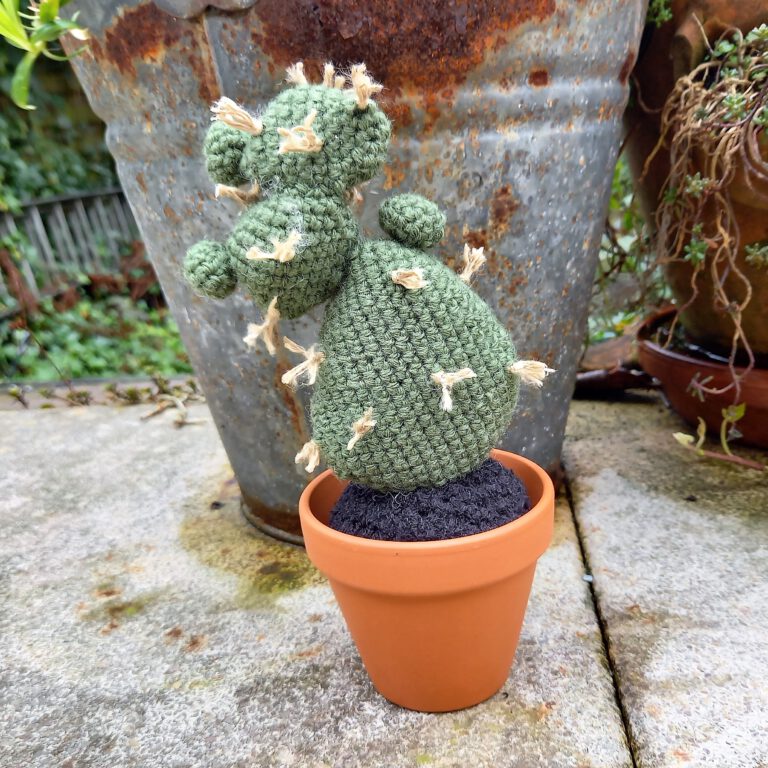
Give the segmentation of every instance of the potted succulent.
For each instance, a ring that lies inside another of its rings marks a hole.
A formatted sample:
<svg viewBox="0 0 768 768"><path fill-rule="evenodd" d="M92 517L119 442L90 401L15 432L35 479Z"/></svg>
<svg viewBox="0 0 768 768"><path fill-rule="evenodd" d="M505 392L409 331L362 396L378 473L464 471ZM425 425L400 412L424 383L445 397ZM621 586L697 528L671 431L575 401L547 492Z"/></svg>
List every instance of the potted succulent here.
<svg viewBox="0 0 768 768"><path fill-rule="evenodd" d="M674 408L690 423L703 418L711 432L719 432L735 413L740 414L738 429L731 422L730 435L757 445L768 446L768 188L768 27L764 24L741 30L694 11L655 30L635 73L636 97L630 120L629 146L646 210L655 231L656 253L678 307L649 319L639 331L640 360L645 370L660 380ZM768 18L768 7L752 2L742 10L750 25L756 17ZM659 71L674 74L678 77L660 88Z"/></svg>
<svg viewBox="0 0 768 768"><path fill-rule="evenodd" d="M288 69L289 88L272 100L258 117L228 99L218 100L204 150L218 194L235 198L246 207L226 242L203 241L189 249L184 267L187 280L203 295L222 298L242 284L265 313L262 322L249 324L245 344L264 344L272 354L280 344L303 360L282 375L283 384L314 386L311 402L312 436L295 458L312 473L323 459L331 468L314 479L301 497L300 514L308 555L328 577L374 684L389 700L416 710L441 711L467 707L489 697L501 687L511 666L537 560L551 541L555 495L548 474L527 459L491 449L510 423L521 381L538 387L551 369L541 361L520 361L508 333L470 286L472 274L484 264L483 250L465 247L463 268L458 275L425 250L442 239L445 219L435 204L410 193L391 197L380 205L380 224L391 240L363 240L349 206L358 185L373 177L385 159L390 135L390 121L372 99L380 88L359 64L345 77L326 64L322 83L311 84L299 63ZM278 333L280 317L295 318L327 300L318 346L303 347Z"/></svg>

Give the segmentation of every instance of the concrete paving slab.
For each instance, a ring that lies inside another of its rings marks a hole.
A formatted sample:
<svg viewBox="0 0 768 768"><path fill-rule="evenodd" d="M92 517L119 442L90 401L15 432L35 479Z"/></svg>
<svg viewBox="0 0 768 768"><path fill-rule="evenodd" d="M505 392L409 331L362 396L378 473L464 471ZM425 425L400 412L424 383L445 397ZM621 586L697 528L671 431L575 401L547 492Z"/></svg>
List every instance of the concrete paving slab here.
<svg viewBox="0 0 768 768"><path fill-rule="evenodd" d="M768 474L701 459L677 445L671 433L689 430L655 398L633 404L573 403L564 455L577 517L607 636L638 767L760 768L768 762ZM746 455L768 461L766 454L741 450Z"/></svg>
<svg viewBox="0 0 768 768"><path fill-rule="evenodd" d="M631 765L568 505L560 503L554 543L540 563L515 667L502 693L474 709L439 716L403 711L379 697L369 683L327 585L308 563L303 550L262 537L243 522L231 490L229 466L204 406L192 406L192 416L207 423L175 430L171 413L140 423L140 409L80 408L0 413L0 487L2 536L0 540L0 766L134 767L263 766L398 768L416 766L492 768L617 768Z"/></svg>

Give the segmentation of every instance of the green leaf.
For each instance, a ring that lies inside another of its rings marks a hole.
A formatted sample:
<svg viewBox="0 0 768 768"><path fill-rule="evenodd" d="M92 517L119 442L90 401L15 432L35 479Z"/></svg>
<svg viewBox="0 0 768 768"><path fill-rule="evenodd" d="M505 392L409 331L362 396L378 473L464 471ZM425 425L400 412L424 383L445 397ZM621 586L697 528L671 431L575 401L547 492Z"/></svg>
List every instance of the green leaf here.
<svg viewBox="0 0 768 768"><path fill-rule="evenodd" d="M39 6L39 16L41 23L53 22L57 18L59 11L59 0L42 0Z"/></svg>
<svg viewBox="0 0 768 768"><path fill-rule="evenodd" d="M4 9L6 13L13 16L19 16L20 7L19 0L0 0L0 6Z"/></svg>
<svg viewBox="0 0 768 768"><path fill-rule="evenodd" d="M62 35L64 30L61 30L56 22L51 22L42 24L35 29L30 36L30 40L33 44L48 43L56 40Z"/></svg>
<svg viewBox="0 0 768 768"><path fill-rule="evenodd" d="M56 40L68 31L81 29L80 25L69 20L59 19L54 21L42 24L36 28L30 37L32 43L50 42Z"/></svg>
<svg viewBox="0 0 768 768"><path fill-rule="evenodd" d="M768 42L768 25L762 23L759 27L755 27L746 35L746 43Z"/></svg>
<svg viewBox="0 0 768 768"><path fill-rule="evenodd" d="M32 105L28 104L29 88L32 68L39 54L37 51L29 51L21 60L17 66L12 78L10 92L11 97L15 104L22 109L31 110L36 108Z"/></svg>
<svg viewBox="0 0 768 768"><path fill-rule="evenodd" d="M732 424L737 422L744 417L746 410L746 403L741 403L739 404L731 405L722 410L722 415L725 420Z"/></svg>
<svg viewBox="0 0 768 768"><path fill-rule="evenodd" d="M684 446L692 446L694 443L694 437L690 435L685 433L678 432L673 434L674 439L679 443Z"/></svg>
<svg viewBox="0 0 768 768"><path fill-rule="evenodd" d="M14 0L0 0L0 36L4 37L10 44L23 50L30 50L31 46L25 29L18 14L18 11L8 6Z"/></svg>

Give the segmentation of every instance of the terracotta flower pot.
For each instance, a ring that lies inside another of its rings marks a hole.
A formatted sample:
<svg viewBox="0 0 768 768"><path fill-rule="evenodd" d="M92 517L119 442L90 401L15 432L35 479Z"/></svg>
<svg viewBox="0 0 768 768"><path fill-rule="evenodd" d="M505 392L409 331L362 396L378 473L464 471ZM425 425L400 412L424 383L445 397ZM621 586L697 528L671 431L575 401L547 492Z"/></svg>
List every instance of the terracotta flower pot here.
<svg viewBox="0 0 768 768"><path fill-rule="evenodd" d="M700 380L709 379L707 387L720 388L727 386L733 379L727 365L690 356L664 346L656 341L656 331L661 325L670 320L676 310L670 308L650 318L638 329L638 347L640 364L644 371L659 380L672 408L691 425L696 426L698 417L703 418L710 432L718 434L722 421L722 410L733 404L734 392L730 391L722 395L707 395L703 402L692 393L689 386L696 373ZM743 379L739 401L746 403L745 416L737 423L743 442L759 447L768 448L768 370L754 369Z"/></svg>
<svg viewBox="0 0 768 768"><path fill-rule="evenodd" d="M300 518L309 558L328 579L375 688L390 701L410 709L431 712L455 710L475 705L496 693L507 678L515 653L537 561L551 541L554 513L554 488L547 473L529 460L503 451L493 451L491 456L515 472L525 484L533 506L527 514L504 526L479 534L449 540L405 543L366 539L337 532L326 525L331 511L346 485L327 470L306 487L300 499Z"/></svg>

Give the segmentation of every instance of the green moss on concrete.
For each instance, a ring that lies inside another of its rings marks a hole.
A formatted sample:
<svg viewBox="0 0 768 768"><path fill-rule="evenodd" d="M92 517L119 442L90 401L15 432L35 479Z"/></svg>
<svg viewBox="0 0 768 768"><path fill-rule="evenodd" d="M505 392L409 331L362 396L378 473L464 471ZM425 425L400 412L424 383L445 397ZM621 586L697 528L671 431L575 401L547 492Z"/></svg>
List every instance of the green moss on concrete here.
<svg viewBox="0 0 768 768"><path fill-rule="evenodd" d="M160 596L159 592L144 593L130 599L122 599L119 590L115 590L114 595L100 599L97 591L97 602L85 607L79 614L84 621L102 621L112 625L134 617L141 613L149 606L157 602ZM109 596L111 590L105 588L98 591ZM111 626L112 630L117 626Z"/></svg>
<svg viewBox="0 0 768 768"><path fill-rule="evenodd" d="M248 609L270 606L279 595L324 582L323 578L310 563L303 549L267 538L257 532L243 520L235 503L230 502L220 508L193 515L182 521L179 533L181 545L206 565L236 576L238 584L234 600L238 607Z"/></svg>

